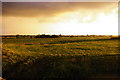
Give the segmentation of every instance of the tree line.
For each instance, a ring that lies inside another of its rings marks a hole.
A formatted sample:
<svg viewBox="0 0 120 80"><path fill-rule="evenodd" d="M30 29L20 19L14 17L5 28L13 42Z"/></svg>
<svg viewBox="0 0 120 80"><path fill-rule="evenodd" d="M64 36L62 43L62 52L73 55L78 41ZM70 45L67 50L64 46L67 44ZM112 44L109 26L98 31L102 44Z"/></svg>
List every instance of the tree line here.
<svg viewBox="0 0 120 80"><path fill-rule="evenodd" d="M16 34L18 35L1 35L0 37L5 38L53 38L66 37L114 37L112 38L116 37L114 38L119 37L120 37L120 36L108 35L60 35L62 34L58 35L49 35L43 34L39 35L41 34L35 35L22 35Z"/></svg>

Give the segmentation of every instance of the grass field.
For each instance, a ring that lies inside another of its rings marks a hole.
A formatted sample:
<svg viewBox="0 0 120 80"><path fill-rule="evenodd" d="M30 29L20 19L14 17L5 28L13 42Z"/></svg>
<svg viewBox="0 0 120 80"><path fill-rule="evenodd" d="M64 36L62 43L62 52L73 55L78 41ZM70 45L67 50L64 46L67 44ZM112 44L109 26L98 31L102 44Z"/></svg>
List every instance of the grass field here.
<svg viewBox="0 0 120 80"><path fill-rule="evenodd" d="M15 79L22 78L22 79L30 78L34 80L37 79L45 79L43 80L50 78L68 78L72 79L85 78L96 78L94 77L101 78L118 78L120 73L120 67L119 69L120 64L120 60L119 59L120 55L119 48L119 40L117 39L111 39L111 37L62 37L58 38L27 38L7 39L3 39L2 50L3 71L3 78L8 79L6 80L11 80L11 78L17 78Z"/></svg>

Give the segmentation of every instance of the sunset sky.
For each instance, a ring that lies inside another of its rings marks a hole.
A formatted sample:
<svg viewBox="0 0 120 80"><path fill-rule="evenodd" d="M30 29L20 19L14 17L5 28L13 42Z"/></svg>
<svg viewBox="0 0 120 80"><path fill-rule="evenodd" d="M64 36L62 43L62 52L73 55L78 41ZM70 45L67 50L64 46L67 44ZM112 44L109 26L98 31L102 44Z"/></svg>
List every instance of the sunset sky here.
<svg viewBox="0 0 120 80"><path fill-rule="evenodd" d="M2 8L3 22L2 26L3 34L45 34L53 34L72 35L114 35L118 35L118 3L116 2L3 2L2 4Z"/></svg>

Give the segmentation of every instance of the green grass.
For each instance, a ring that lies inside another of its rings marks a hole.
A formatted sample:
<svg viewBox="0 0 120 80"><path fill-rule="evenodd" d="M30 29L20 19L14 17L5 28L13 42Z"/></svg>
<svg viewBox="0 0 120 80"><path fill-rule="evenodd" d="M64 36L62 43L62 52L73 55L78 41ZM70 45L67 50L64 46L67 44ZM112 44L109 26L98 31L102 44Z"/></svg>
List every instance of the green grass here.
<svg viewBox="0 0 120 80"><path fill-rule="evenodd" d="M117 39L112 39L109 37L62 37L60 38L41 38L37 39L33 38L29 39L30 38L9 39L3 39L3 43L2 48L3 48L2 52L3 64L3 77L9 80L11 78L33 78L33 80L36 78L46 79L49 78L72 78L70 79L79 78L84 78L91 77L96 75L113 74L118 75L120 70L119 69L119 65L120 61L118 60L119 56L119 44Z"/></svg>

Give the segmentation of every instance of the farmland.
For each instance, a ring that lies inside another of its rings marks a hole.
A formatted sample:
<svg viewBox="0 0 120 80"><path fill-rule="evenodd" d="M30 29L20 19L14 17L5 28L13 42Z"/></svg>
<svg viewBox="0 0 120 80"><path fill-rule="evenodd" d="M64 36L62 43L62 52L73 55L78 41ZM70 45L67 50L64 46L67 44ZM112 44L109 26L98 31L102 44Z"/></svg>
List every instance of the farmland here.
<svg viewBox="0 0 120 80"><path fill-rule="evenodd" d="M6 80L11 80L11 78L15 78L17 79L21 78L22 80L25 79L27 80L29 78L34 80L36 79L40 80L38 79L65 78L75 79L82 78L93 78L95 77L100 78L104 77L111 78L119 78L120 72L120 63L119 56L120 58L119 45L119 39L111 39L111 37L61 37L57 38L18 38L8 39L6 38L2 39L2 51L3 71L3 78L8 79Z"/></svg>

